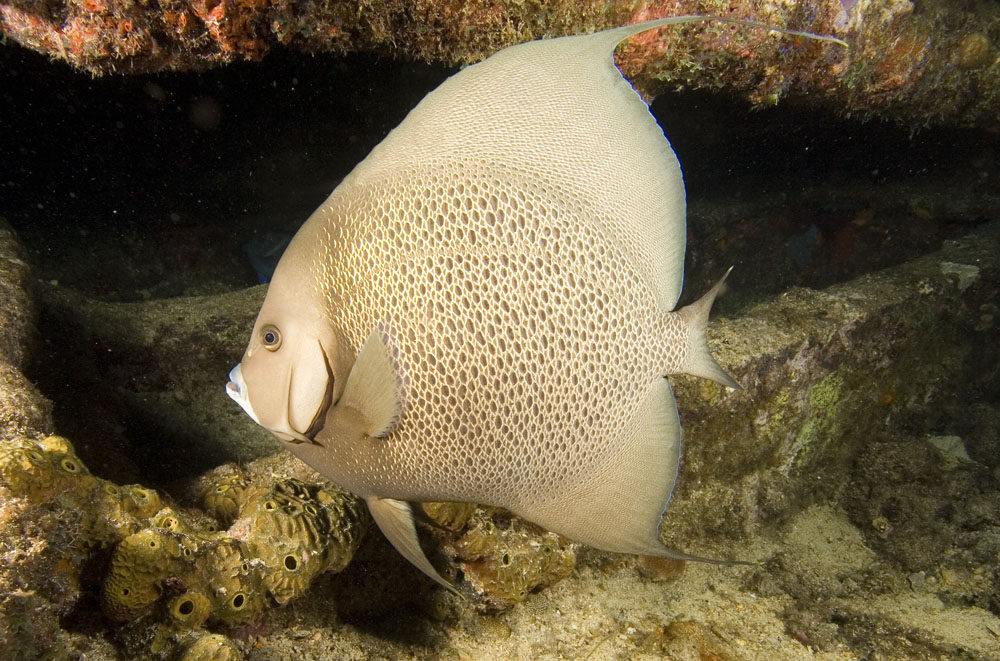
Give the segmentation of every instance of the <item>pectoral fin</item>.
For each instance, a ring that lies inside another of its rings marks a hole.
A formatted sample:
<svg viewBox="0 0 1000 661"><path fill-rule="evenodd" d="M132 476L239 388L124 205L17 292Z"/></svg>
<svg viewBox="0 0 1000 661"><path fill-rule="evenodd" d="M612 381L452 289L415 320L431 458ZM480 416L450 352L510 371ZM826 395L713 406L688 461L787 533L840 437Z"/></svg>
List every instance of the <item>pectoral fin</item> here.
<svg viewBox="0 0 1000 661"><path fill-rule="evenodd" d="M401 410L401 388L396 363L392 358L381 333L377 328L369 336L358 355L347 379L342 397L337 404L337 408L344 407L359 412L364 420L362 432L371 437L382 437L389 433L397 423Z"/></svg>
<svg viewBox="0 0 1000 661"><path fill-rule="evenodd" d="M454 587L437 572L427 558L419 544L411 508L407 502L387 498L369 497L366 501L373 518L389 541L406 559L439 584L458 594Z"/></svg>

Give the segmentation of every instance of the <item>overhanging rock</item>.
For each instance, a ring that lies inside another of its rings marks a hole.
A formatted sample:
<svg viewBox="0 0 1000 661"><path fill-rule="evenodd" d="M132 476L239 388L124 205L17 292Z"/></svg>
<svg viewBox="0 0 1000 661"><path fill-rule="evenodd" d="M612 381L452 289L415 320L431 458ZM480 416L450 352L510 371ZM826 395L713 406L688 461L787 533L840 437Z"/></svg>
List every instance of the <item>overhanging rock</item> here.
<svg viewBox="0 0 1000 661"><path fill-rule="evenodd" d="M917 7L909 0L811 0L761 3L754 0L686 0L649 2L522 2L518 0L413 0L298 2L291 0L170 0L158 3L138 3L131 0L1 0L0 29L11 40L94 74L194 70L241 60L258 60L278 44L310 52L371 51L456 65L478 61L504 47L528 40L587 32L668 15L713 14L841 37L851 45L849 50L829 44L791 39L761 30L707 23L668 29L633 39L620 55L621 68L646 92L667 86L731 90L759 104L770 105L787 96L850 115L887 117L914 126L937 124L996 127L1000 118L996 101L1000 69L997 47L1000 6L990 1L956 3L949 0L928 0Z"/></svg>

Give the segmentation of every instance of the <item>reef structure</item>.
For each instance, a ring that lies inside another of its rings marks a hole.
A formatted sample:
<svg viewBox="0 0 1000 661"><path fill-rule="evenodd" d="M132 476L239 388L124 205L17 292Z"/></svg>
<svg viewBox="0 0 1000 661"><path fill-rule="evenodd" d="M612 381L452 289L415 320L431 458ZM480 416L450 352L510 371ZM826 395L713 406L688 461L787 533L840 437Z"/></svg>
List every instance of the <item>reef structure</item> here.
<svg viewBox="0 0 1000 661"><path fill-rule="evenodd" d="M258 60L278 44L310 52L373 52L456 65L479 61L505 46L533 39L580 33L668 15L712 14L836 36L850 44L850 49L782 37L772 32L710 22L660 31L632 39L618 57L623 70L648 94L668 87L730 90L760 104L773 104L789 96L848 115L889 118L915 126L934 124L995 127L1000 121L997 87L1000 76L1000 5L984 0L962 3L933 0L916 5L910 0L805 0L798 2L762 2L758 0L708 0L528 3L512 0L389 0L363 3L347 0L303 4L288 0L173 0L152 5L124 0L3 0L0 4L0 30L13 41L94 74L195 70L241 60Z"/></svg>
<svg viewBox="0 0 1000 661"><path fill-rule="evenodd" d="M118 638L132 656L180 654L185 659L226 659L240 656L225 634L206 627L227 629L259 619L268 608L288 603L302 594L320 573L341 571L350 562L370 523L363 503L300 465L290 466L279 456L252 462L243 468L224 465L197 480L196 508L180 508L160 492L137 484L121 485L93 474L67 438L53 434L52 406L20 371L30 358L36 316L27 264L10 227L0 218L0 659L67 658L73 654L114 659L117 655L108 639L65 631L60 621L74 610L83 595L100 593L102 610L109 621L128 624Z"/></svg>
<svg viewBox="0 0 1000 661"><path fill-rule="evenodd" d="M794 609L785 610L787 585L806 573L776 554L739 589L715 597L699 583L698 601L715 598L725 603L714 616L733 611L731 597L752 608L775 595L789 638L821 649L858 652L876 643L887 657L921 656L994 658L996 637L984 628L982 640L943 633L936 622L992 606L1000 584L995 562L997 435L987 416L966 407L970 393L996 387L1000 226L982 222L975 231L931 254L818 291L796 287L733 318L714 321L710 330L714 352L746 389L733 393L688 377L673 380L687 436L683 474L661 531L671 544L702 555L747 558L744 550L818 503L845 503L859 536L906 569L882 583L883 568L842 581L842 571L831 565L842 599L831 613L822 603L830 588L800 587ZM34 389L16 390L16 382L0 394L0 542L0 659L85 656L89 658L236 658L252 643L259 658L278 657L281 640L320 647L312 658L333 658L328 601L304 640L291 623L245 641L236 635L292 609L268 608L302 593L286 572L342 565L319 552L302 554L303 543L326 527L308 507L336 513L339 493L285 453L252 462L215 468L174 493L191 508L178 507L164 492L98 478L86 466L104 469L93 449L84 462L67 440L53 434L48 405ZM476 609L495 611L524 600L522 626L551 594L561 594L593 611L593 598L566 581L535 601L531 594L569 574L578 549L500 511L448 503L426 508L439 547ZM222 297L173 302L166 310L177 320L169 329L188 355L150 335L134 338L134 327L164 303L93 306L40 288L41 318L67 322L42 324L50 341L78 342L65 328L92 328L88 343L105 358L136 342L149 363L121 364L121 383L149 388L138 377L157 361L186 369L204 359L191 349L209 317L219 314ZM12 296L0 298L0 314L12 324L0 326L7 364L25 364L32 333L28 274L9 231L0 247L0 283ZM304 605L338 589L368 603L375 599L353 582L365 579L393 594L387 609L398 620L400 583L386 580L395 561L407 586L423 579L375 534L370 537L385 553L367 547L341 575L297 603ZM654 651L710 627L677 619L665 629L660 620L639 626L645 642L603 632L585 634L632 651L649 645ZM893 438L899 428L961 434L969 461L949 470L935 464L936 451ZM502 638L508 618L468 618L461 601L442 591L446 604L434 613L440 631L489 626L489 639L468 648L480 652ZM933 579L941 582L932 594L933 619L912 621L886 608ZM334 636L355 636L357 657L407 655L413 648L390 637L362 638L346 624ZM969 497L965 487L942 494L934 489L952 482L977 486L982 492L968 512L942 517L941 505ZM886 483L907 483L911 474L933 476L912 489L923 501L917 518ZM594 574L600 553L588 551L581 574ZM246 291L239 307L256 310L260 292ZM441 657L450 649L444 636L425 643ZM608 562L607 580L620 580L620 560ZM87 609L101 603L107 615L87 622ZM732 643L730 658L777 658L741 656L742 639ZM538 648L542 654L565 648L559 639ZM243 340L234 332L228 352L238 354ZM944 531L928 541L927 522ZM780 628L762 644L776 645ZM963 420L955 430L941 419ZM162 382L163 389L194 385ZM216 431L219 443L233 431Z"/></svg>
<svg viewBox="0 0 1000 661"><path fill-rule="evenodd" d="M5 439L0 449L0 502L4 506L0 524L0 551L6 559L6 587L20 583L23 589L8 596L3 603L0 651L5 659L32 658L47 654L65 654L69 644L63 636L42 637L32 603L47 593L63 599L52 599L54 615L64 614L83 590L85 566L112 554L101 588L101 608L111 622L130 624L120 638L132 653L168 654L202 644L207 636L227 647L224 635L204 627L229 629L256 621L269 607L286 604L302 594L320 573L342 570L349 563L370 523L362 502L328 482L308 483L298 478L270 478L271 472L255 469L265 478L254 480L228 472L206 483L200 510L171 508L157 491L137 485L119 485L92 475L67 439L53 435L36 440L21 436ZM29 531L28 536L14 534L17 527ZM229 522L228 530L219 530L219 525Z"/></svg>

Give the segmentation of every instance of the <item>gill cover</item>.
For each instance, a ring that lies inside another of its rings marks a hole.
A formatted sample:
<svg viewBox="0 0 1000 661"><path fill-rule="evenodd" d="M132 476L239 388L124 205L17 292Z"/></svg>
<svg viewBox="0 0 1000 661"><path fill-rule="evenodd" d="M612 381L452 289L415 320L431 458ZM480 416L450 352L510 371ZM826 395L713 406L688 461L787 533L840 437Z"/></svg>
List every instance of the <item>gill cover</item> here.
<svg viewBox="0 0 1000 661"><path fill-rule="evenodd" d="M294 343L288 342L272 355L266 355L266 349L259 347L232 371L227 392L256 421L283 441L311 443L331 402L334 379L327 353L318 339Z"/></svg>

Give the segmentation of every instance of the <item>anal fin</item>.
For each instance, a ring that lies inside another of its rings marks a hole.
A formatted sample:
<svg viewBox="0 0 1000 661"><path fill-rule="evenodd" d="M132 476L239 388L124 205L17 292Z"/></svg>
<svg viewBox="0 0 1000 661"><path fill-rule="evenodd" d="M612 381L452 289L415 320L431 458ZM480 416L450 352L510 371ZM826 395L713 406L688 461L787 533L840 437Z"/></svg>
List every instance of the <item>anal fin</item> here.
<svg viewBox="0 0 1000 661"><path fill-rule="evenodd" d="M658 378L650 386L643 401L631 420L616 431L621 436L611 444L619 449L585 482L540 508L529 508L518 513L543 527L602 550L645 555L671 555L658 539L658 528L677 477L681 447L681 429L675 402L669 383L665 378Z"/></svg>
<svg viewBox="0 0 1000 661"><path fill-rule="evenodd" d="M411 508L407 502L388 498L369 497L366 502L375 521L391 544L409 561L424 573L442 586L457 594L457 590L437 572L425 555L419 544Z"/></svg>
<svg viewBox="0 0 1000 661"><path fill-rule="evenodd" d="M666 378L659 378L651 385L644 400L628 425L619 431L623 436L613 445L621 449L610 463L587 483L544 507L516 512L540 526L596 548L613 552L658 556L723 565L752 563L716 559L689 554L668 547L659 540L659 528L678 476L681 447L681 428L673 392Z"/></svg>

